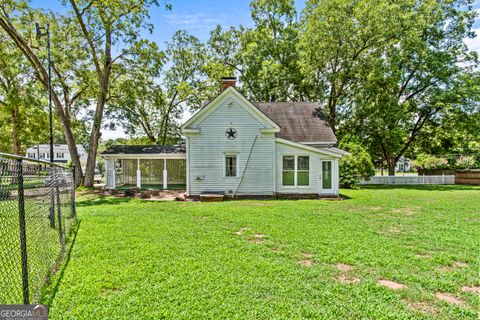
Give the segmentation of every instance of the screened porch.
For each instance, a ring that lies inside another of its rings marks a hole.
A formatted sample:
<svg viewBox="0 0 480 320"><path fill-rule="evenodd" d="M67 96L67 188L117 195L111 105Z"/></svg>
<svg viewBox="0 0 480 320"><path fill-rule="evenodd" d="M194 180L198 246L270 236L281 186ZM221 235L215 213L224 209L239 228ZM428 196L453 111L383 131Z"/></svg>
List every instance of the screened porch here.
<svg viewBox="0 0 480 320"><path fill-rule="evenodd" d="M117 145L109 148L101 154L105 161L105 172L106 188L111 189L123 189L135 187L142 189L173 190L181 190L186 188L186 154L183 146L163 146L157 145L149 146L133 146Z"/></svg>

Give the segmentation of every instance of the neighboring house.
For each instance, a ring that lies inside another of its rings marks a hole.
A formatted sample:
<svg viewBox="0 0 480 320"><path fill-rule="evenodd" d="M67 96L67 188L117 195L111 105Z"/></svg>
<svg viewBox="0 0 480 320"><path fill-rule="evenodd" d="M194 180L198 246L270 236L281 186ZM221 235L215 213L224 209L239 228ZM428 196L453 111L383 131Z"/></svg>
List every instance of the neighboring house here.
<svg viewBox="0 0 480 320"><path fill-rule="evenodd" d="M250 102L234 88L234 80L230 78L224 82L225 91L191 117L181 128L183 134L186 138L185 147L157 146L115 146L105 151L102 155L106 160L106 188L114 188L120 184L135 184L140 187L144 181L148 184L163 184L164 189L169 187L171 172L175 171L175 184L185 183L187 196L197 196L207 193L215 193L241 197L246 196L276 196L280 195L323 196L333 196L339 194L339 160L346 152L334 147L337 140L328 124L322 117L319 104L288 102L262 103ZM183 179L180 172L185 172Z"/></svg>
<svg viewBox="0 0 480 320"><path fill-rule="evenodd" d="M50 144L40 144L39 145L35 145L27 149L27 158L39 159L43 160L50 161ZM71 158L67 144L55 144L53 150L54 148L54 162L59 163L67 163ZM81 165L83 170L85 170L87 158L87 153L85 149L82 145L77 145L77 149L79 154Z"/></svg>
<svg viewBox="0 0 480 320"><path fill-rule="evenodd" d="M395 171L398 172L407 172L411 170L411 160L407 158L403 157L401 157L397 163L396 166Z"/></svg>

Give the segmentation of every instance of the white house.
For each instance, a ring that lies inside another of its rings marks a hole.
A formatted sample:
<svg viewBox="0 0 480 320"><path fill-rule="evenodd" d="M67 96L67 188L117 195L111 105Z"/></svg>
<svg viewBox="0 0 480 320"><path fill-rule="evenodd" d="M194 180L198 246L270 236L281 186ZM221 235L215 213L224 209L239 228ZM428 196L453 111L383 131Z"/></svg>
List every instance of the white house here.
<svg viewBox="0 0 480 320"><path fill-rule="evenodd" d="M27 149L27 158L40 159L48 161L50 160L50 144L38 144L31 147ZM66 163L71 160L71 156L69 152L68 145L64 144L54 144L54 162L59 163ZM77 149L79 154L80 160L83 170L85 170L87 158L87 153L85 149L82 145L77 145Z"/></svg>
<svg viewBox="0 0 480 320"><path fill-rule="evenodd" d="M398 172L407 172L411 170L411 160L407 158L403 157L401 157L397 163L396 166L395 171Z"/></svg>
<svg viewBox="0 0 480 320"><path fill-rule="evenodd" d="M268 197L288 196L313 197L339 195L339 160L346 152L334 147L337 140L332 130L322 116L319 105L315 103L282 102L266 103L249 102L234 86L234 80L230 78L224 81L224 91L190 118L181 128L186 140L185 146L115 146L101 154L106 160L106 186L113 189L120 184L135 184L140 187L144 184L162 184L163 188L168 188L173 173L176 186L184 182L187 195L194 197L210 193L223 194L235 197L263 196Z"/></svg>

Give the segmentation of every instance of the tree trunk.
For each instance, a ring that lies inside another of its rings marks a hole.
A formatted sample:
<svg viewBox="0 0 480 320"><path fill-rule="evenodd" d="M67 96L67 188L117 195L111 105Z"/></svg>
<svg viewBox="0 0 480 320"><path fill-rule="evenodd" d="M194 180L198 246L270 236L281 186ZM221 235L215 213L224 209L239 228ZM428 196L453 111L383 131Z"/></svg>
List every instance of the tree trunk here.
<svg viewBox="0 0 480 320"><path fill-rule="evenodd" d="M37 55L33 51L28 43L18 32L10 19L6 16L0 16L0 26L14 42L15 44L29 62L31 66L35 69L36 77L46 90L48 90L48 74ZM54 105L57 118L63 129L65 138L66 139L71 157L76 168L76 177L82 177L82 169L75 141L70 122L65 114L65 109L54 89L52 91L52 98ZM81 183L82 179L81 178L77 180L77 186Z"/></svg>
<svg viewBox="0 0 480 320"><path fill-rule="evenodd" d="M105 103L106 96L106 92L102 93L98 100L91 132L90 137L87 161L85 173L85 177L84 184L87 187L94 187L94 175L96 160L96 156L98 148L98 142L101 135L100 131L103 114Z"/></svg>
<svg viewBox="0 0 480 320"><path fill-rule="evenodd" d="M105 55L103 65L103 72L97 64L97 76L99 87L99 93L90 138L90 143L88 153L84 185L87 187L94 187L94 173L96 162L96 157L98 148L98 144L101 134L100 130L104 112L105 105L107 101L107 97L109 90L110 79L112 64L111 46L112 44L112 31L110 25L106 24L105 27ZM92 53L95 60L97 62L96 54L93 45L92 47ZM79 19L79 20L84 28L83 20ZM86 29L84 33L88 35Z"/></svg>
<svg viewBox="0 0 480 320"><path fill-rule="evenodd" d="M162 141L162 145L165 145L166 143L167 138L168 134L169 124L169 115L168 113L165 117L165 123L163 136Z"/></svg>
<svg viewBox="0 0 480 320"><path fill-rule="evenodd" d="M18 124L17 120L18 116L18 109L17 107L13 107L11 115L12 133L12 148L13 154L17 155L21 155L21 142L18 135Z"/></svg>
<svg viewBox="0 0 480 320"><path fill-rule="evenodd" d="M388 160L387 158L387 162L388 174L390 176L395 176L395 171L396 163L395 158L389 158Z"/></svg>

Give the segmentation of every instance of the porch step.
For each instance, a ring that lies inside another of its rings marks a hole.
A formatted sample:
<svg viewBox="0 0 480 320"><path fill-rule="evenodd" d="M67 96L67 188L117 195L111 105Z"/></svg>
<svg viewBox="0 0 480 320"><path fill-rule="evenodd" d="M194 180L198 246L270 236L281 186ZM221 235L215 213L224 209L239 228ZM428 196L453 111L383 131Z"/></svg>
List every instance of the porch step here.
<svg viewBox="0 0 480 320"><path fill-rule="evenodd" d="M220 194L201 194L200 197L200 201L205 202L220 202L224 200L224 195Z"/></svg>

